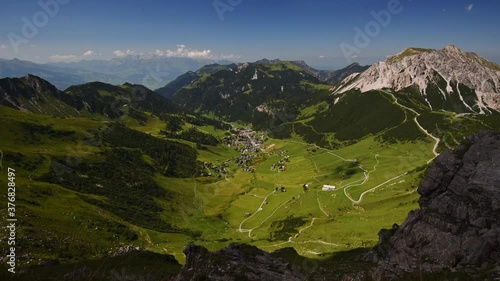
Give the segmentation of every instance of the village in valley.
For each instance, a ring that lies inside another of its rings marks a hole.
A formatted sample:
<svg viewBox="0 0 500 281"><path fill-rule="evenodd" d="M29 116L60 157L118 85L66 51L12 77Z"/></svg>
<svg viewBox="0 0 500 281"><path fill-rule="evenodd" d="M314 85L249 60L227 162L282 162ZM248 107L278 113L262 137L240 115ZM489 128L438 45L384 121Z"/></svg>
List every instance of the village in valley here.
<svg viewBox="0 0 500 281"><path fill-rule="evenodd" d="M244 128L233 128L222 138L221 142L228 147L234 148L234 150L240 153L240 156L225 160L219 165L206 162L204 163L205 171L202 171L201 176L210 177L222 178L222 174L226 176L229 172L229 164L232 163L236 164L239 168L246 172L254 173L256 168L252 166L253 158L263 149L263 144L268 138L265 133L258 133L250 129Z"/></svg>
<svg viewBox="0 0 500 281"><path fill-rule="evenodd" d="M265 132L257 132L248 128L237 128L233 127L221 140L224 145L231 148L240 153L240 156L228 159L219 164L204 162L204 170L201 171L201 176L206 177L223 178L227 179L230 172L230 163L232 163L242 170L249 173L255 173L254 159L260 154L264 154L269 157L273 156L277 156L281 159L268 168L275 173L279 173L286 172L287 166L291 161L290 155L288 155L288 150L275 150L275 145L273 144L266 146L264 144L269 138ZM337 190L336 186L332 185L323 185L321 188L322 191L333 191ZM312 188L311 183L304 183L302 187L305 193ZM275 192L285 192L288 190L283 186L275 186Z"/></svg>

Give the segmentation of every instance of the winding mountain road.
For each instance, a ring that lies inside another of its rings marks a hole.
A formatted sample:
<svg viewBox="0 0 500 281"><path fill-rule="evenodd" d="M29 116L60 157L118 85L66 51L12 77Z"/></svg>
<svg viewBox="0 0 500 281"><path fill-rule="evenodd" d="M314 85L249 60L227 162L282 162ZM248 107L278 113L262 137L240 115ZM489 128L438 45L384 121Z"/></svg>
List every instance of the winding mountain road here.
<svg viewBox="0 0 500 281"><path fill-rule="evenodd" d="M241 222L239 226L238 230L240 233L244 233L248 232L250 237L252 231L256 228L258 227L258 226L252 229L243 229L242 227L244 223L253 217L259 212L260 212L267 201L267 199L271 196L275 194L275 191L272 192L272 193L263 198L263 200L261 204L255 212L250 216ZM281 206L277 208L279 209Z"/></svg>
<svg viewBox="0 0 500 281"><path fill-rule="evenodd" d="M368 193L372 192L385 185L392 181L393 181L406 175L408 174L406 173L405 173L398 176L388 180L366 191L362 193L361 194L359 199L357 200L353 200L351 196L346 192L346 189L344 189L344 192L347 198L351 200L354 204L358 204L362 202L364 196Z"/></svg>
<svg viewBox="0 0 500 281"><path fill-rule="evenodd" d="M431 159L426 163L428 164L434 160L440 154L436 151L441 141L441 139L436 137L431 134L424 128L421 125L418 121L418 117L420 116L420 113L419 113L413 109L403 105L399 103L396 97L392 93L385 91L380 91L387 94L391 96L394 100L394 104L402 108L410 111L414 113L416 116L413 120L420 130L430 137L435 141L435 144L433 148L433 153L435 157Z"/></svg>

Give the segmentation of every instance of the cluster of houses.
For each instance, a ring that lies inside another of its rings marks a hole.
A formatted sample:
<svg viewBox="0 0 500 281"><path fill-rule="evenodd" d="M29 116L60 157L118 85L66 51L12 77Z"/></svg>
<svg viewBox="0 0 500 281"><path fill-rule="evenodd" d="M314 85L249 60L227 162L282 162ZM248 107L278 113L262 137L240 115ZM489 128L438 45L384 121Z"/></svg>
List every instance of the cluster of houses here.
<svg viewBox="0 0 500 281"><path fill-rule="evenodd" d="M286 167L287 169L286 163L289 163L290 161L290 156L284 156L283 158L276 163L271 166L271 170L275 172L282 172L286 171Z"/></svg>
<svg viewBox="0 0 500 281"><path fill-rule="evenodd" d="M252 173L256 172L254 168L250 166L253 159L253 154L243 154L235 159L235 163L244 171Z"/></svg>
<svg viewBox="0 0 500 281"><path fill-rule="evenodd" d="M222 140L223 143L229 147L234 147L237 152L244 153L254 153L259 152L263 145L266 139L266 135L263 133L258 133L250 129L244 128L232 128L229 135L225 136Z"/></svg>
<svg viewBox="0 0 500 281"><path fill-rule="evenodd" d="M220 178L223 176L221 175L227 175L228 173L229 161L231 160L226 160L219 166L215 164L206 162L204 162L204 169L199 172L201 172L201 176L205 176L212 177L212 176Z"/></svg>
<svg viewBox="0 0 500 281"><path fill-rule="evenodd" d="M290 156L286 155L288 152L288 150L279 150L275 151L272 151L267 154L270 156L278 155L279 156L283 158L276 163L271 166L270 170L276 172L281 172L286 171L287 166L285 164L290 162Z"/></svg>
<svg viewBox="0 0 500 281"><path fill-rule="evenodd" d="M285 156L288 152L288 150L278 150L274 151L274 150L270 152L269 151L268 155L271 156L277 155L281 157Z"/></svg>
<svg viewBox="0 0 500 281"><path fill-rule="evenodd" d="M256 171L251 165L253 159L255 154L259 152L262 148L265 141L267 137L264 133L258 133L250 129L242 128L232 128L229 135L225 136L222 140L223 143L229 147L232 147L242 155L233 160L235 164L236 164L244 171L252 173Z"/></svg>

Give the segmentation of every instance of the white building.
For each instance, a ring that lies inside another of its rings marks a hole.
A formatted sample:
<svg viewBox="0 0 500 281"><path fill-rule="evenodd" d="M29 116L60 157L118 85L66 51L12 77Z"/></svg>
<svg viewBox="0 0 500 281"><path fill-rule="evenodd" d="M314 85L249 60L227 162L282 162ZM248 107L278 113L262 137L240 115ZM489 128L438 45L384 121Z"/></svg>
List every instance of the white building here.
<svg viewBox="0 0 500 281"><path fill-rule="evenodd" d="M324 185L322 189L324 191L332 191L336 190L336 187L334 186L328 185Z"/></svg>

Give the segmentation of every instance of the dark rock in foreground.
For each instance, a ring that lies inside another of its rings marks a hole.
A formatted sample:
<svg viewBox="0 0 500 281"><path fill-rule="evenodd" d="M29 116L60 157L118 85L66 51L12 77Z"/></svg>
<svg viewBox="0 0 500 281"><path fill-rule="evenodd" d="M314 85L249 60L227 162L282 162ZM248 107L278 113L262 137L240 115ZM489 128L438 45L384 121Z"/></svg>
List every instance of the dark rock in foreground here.
<svg viewBox="0 0 500 281"><path fill-rule="evenodd" d="M406 272L434 272L442 270L470 272L479 270L499 273L500 253L500 133L487 132L470 137L456 149L447 151L438 157L428 171L418 190L421 196L419 201L420 209L412 212L400 227L395 226L392 231L384 230L379 233L380 241L377 247L364 258L379 264L374 277L381 279L385 276L400 275Z"/></svg>
<svg viewBox="0 0 500 281"><path fill-rule="evenodd" d="M268 253L260 250L254 246L239 244L232 244L228 247L217 252L211 253L204 247L189 244L184 251L186 258L186 262L179 275L175 280L179 281L190 280L218 280L222 281L243 280L258 280L263 281L270 280L274 281L278 280L297 281L305 279L304 275L284 260L274 258Z"/></svg>

